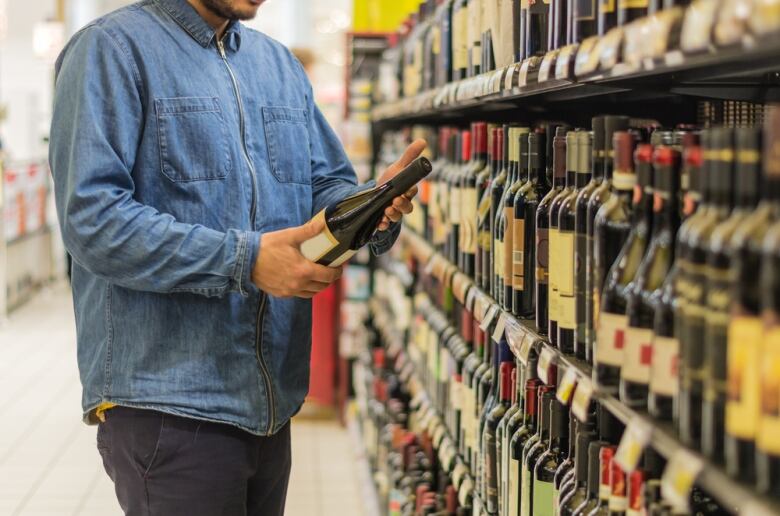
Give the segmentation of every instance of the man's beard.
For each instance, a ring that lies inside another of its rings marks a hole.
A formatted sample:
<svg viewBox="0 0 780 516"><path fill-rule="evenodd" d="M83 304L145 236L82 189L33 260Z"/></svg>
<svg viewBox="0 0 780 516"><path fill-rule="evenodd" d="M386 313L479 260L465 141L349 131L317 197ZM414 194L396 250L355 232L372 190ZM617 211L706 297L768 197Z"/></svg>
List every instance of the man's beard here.
<svg viewBox="0 0 780 516"><path fill-rule="evenodd" d="M250 20L256 16L256 9L250 10L242 10L237 8L233 5L233 0L201 0L204 7L219 17L231 20Z"/></svg>

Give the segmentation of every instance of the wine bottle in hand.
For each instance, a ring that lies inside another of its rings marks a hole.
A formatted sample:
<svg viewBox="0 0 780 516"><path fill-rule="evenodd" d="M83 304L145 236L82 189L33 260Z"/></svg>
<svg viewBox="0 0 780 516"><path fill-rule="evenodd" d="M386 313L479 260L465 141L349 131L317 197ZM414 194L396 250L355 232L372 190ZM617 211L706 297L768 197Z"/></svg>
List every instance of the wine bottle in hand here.
<svg viewBox="0 0 780 516"><path fill-rule="evenodd" d="M394 199L404 194L432 171L432 165L428 159L420 156L390 180L372 189L363 191L332 204L317 214L314 218L323 218L325 222L324 229L316 236L302 243L300 249L304 257L321 265L336 267L340 266L350 258L362 247L367 244L385 215L385 210L392 205Z"/></svg>

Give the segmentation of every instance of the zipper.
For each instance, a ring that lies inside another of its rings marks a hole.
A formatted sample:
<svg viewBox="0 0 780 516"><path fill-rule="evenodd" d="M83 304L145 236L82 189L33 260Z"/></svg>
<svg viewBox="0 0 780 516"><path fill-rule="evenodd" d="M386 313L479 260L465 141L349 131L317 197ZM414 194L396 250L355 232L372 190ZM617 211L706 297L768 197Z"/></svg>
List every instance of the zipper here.
<svg viewBox="0 0 780 516"><path fill-rule="evenodd" d="M237 102L243 154L249 167L252 184L252 197L250 218L252 231L255 227L257 198L257 181L254 167L250 159L246 142L245 118L242 100L238 83L226 56L223 39L216 39L216 46L230 76ZM268 297L266 293L262 293L262 299L256 317L256 356L265 382L268 399L268 426L266 434L271 436L275 423L275 409L273 388L269 371L262 352L262 337L264 325L264 316Z"/></svg>

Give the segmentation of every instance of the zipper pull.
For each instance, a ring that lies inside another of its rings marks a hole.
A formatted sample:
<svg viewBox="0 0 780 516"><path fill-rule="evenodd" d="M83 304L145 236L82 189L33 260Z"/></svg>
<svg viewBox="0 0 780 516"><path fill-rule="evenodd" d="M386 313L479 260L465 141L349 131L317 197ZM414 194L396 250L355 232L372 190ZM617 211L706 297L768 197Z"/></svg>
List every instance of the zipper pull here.
<svg viewBox="0 0 780 516"><path fill-rule="evenodd" d="M224 45L221 39L217 39L216 43L217 45L218 51L223 59L226 59L226 54L224 49Z"/></svg>

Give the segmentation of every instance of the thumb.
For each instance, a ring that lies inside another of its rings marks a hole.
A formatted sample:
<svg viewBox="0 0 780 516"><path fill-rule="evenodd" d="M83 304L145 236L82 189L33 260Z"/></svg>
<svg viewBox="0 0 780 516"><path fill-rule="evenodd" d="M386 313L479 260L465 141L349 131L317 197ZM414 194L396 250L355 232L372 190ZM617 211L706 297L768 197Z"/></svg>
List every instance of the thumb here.
<svg viewBox="0 0 780 516"><path fill-rule="evenodd" d="M326 228L324 217L317 216L300 226L293 228L291 228L290 233L291 240L293 244L300 244L316 236Z"/></svg>
<svg viewBox="0 0 780 516"><path fill-rule="evenodd" d="M427 146L427 142L423 139L415 139L406 149L400 158L389 167L382 175L379 184L382 184L390 180L398 174L402 170L420 156Z"/></svg>

